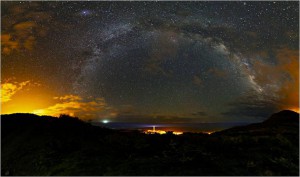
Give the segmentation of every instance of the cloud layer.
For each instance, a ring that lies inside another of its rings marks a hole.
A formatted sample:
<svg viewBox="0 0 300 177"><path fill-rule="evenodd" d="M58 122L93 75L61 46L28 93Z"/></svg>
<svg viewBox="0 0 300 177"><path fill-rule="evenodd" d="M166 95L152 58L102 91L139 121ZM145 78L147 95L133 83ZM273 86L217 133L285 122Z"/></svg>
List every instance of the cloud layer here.
<svg viewBox="0 0 300 177"><path fill-rule="evenodd" d="M73 116L76 116L84 120L88 120L92 119L95 120L104 118L111 117L111 108L108 106L103 98L83 98L77 95L63 95L65 96L55 97L53 98L57 101L55 104L43 109L34 110L33 113L40 115L47 115L58 116L61 114L65 114Z"/></svg>
<svg viewBox="0 0 300 177"><path fill-rule="evenodd" d="M30 83L30 81L25 81L20 83L14 82L9 82L1 84L1 103L4 103L9 101L13 99L11 98L24 87Z"/></svg>

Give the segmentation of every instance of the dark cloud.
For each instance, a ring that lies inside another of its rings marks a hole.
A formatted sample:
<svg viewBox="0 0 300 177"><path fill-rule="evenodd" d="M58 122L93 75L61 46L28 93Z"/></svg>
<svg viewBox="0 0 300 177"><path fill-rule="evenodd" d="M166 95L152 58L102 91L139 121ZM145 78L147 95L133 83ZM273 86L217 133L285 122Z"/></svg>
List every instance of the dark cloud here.
<svg viewBox="0 0 300 177"><path fill-rule="evenodd" d="M254 90L253 92L250 92L246 95L239 98L233 102L229 103L228 106L229 106L229 110L220 114L227 117L231 119L240 120L245 120L250 121L248 120L262 121L269 117L271 114L279 110L278 106L280 104L278 99L273 97L267 96L265 96L257 95Z"/></svg>
<svg viewBox="0 0 300 177"><path fill-rule="evenodd" d="M52 2L46 4L42 4L38 2L22 2L17 5L12 2L2 2L3 10L1 16L2 29L1 37L3 40L1 43L2 50L2 54L7 55L11 54L14 51L22 52L24 50L31 50L37 45L37 41L41 38L46 37L50 30L55 32L59 27L59 30L67 29L68 25L59 20L53 12L50 7L56 3Z"/></svg>
<svg viewBox="0 0 300 177"><path fill-rule="evenodd" d="M170 115L152 115L134 114L120 114L111 120L118 122L125 122L144 123L158 123L156 124L165 123L187 123L195 122L200 121L194 118L189 117L185 117Z"/></svg>
<svg viewBox="0 0 300 177"><path fill-rule="evenodd" d="M199 76L195 75L193 78L193 83L197 86L201 86L203 81L201 79Z"/></svg>
<svg viewBox="0 0 300 177"><path fill-rule="evenodd" d="M32 12L28 11L25 7L21 7L17 8L12 6L11 14L8 14L2 17L3 26L1 37L4 41L2 43L1 41L2 51L3 54L7 55L14 51L19 51L24 49L28 50L32 50L36 43L37 38L45 36L48 30L48 27L43 26L43 23L47 22L51 20L51 16L46 12ZM12 18L15 21L11 21Z"/></svg>
<svg viewBox="0 0 300 177"><path fill-rule="evenodd" d="M193 116L201 116L199 117L203 116L207 116L208 114L207 113L203 111L199 111L199 112L192 113Z"/></svg>
<svg viewBox="0 0 300 177"><path fill-rule="evenodd" d="M151 52L148 60L145 67L145 70L156 74L162 74L166 76L170 76L172 75L172 71L163 69L162 64L167 61L173 59L177 54L179 45L177 41L178 39L178 33L177 33L173 31L164 31L159 33L158 34L157 39L153 41Z"/></svg>
<svg viewBox="0 0 300 177"><path fill-rule="evenodd" d="M212 68L208 70L208 73L210 73L217 77L222 77L222 78L227 76L229 74L224 70L216 68Z"/></svg>

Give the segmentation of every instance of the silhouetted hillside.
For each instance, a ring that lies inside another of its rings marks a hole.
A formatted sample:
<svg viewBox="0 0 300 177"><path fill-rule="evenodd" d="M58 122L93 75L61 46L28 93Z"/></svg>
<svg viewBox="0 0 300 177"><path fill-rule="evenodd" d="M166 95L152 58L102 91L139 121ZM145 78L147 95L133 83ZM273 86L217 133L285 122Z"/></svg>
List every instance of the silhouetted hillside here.
<svg viewBox="0 0 300 177"><path fill-rule="evenodd" d="M288 110L285 110L281 111L272 115L270 118L263 122L264 123L266 124L283 125L291 124L292 125L294 124L295 125L299 124L299 114L293 111Z"/></svg>
<svg viewBox="0 0 300 177"><path fill-rule="evenodd" d="M289 134L293 134L298 135L299 131L299 114L295 112L289 110L285 110L274 114L264 121L260 123L256 123L244 126L235 127L218 132L215 134L232 135L246 134L253 135L272 135L280 133Z"/></svg>
<svg viewBox="0 0 300 177"><path fill-rule="evenodd" d="M118 175L124 176L129 175L166 175L170 176L209 175L274 175L299 176L299 136L298 132L299 120L294 121L295 113L283 111L274 115L265 122L242 127L233 128L210 135L198 133L185 133L179 136L175 136L170 133L163 135L154 134L150 135L143 134L137 131L129 132L124 132L91 125L76 118L65 116L58 118L47 116L38 116L31 114L22 114L2 115L1 120L2 142L1 175L42 175L71 176L81 175L85 176Z"/></svg>

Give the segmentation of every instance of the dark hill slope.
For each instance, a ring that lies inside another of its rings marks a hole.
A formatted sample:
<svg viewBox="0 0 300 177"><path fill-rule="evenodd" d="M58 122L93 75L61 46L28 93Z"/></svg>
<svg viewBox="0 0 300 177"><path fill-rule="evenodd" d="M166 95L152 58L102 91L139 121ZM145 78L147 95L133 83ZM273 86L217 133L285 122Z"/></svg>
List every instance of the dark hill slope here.
<svg viewBox="0 0 300 177"><path fill-rule="evenodd" d="M98 141L99 137L113 134L113 130L92 126L78 119L65 116L58 118L47 116L39 116L31 114L14 114L10 115L1 115L1 134L2 158L1 171L2 175L54 175L58 174L65 175L70 175L70 172L76 164L80 163L80 160L75 158L74 153L76 157L83 156L81 158L90 157L84 154L91 152L98 146L103 146L104 142ZM105 155L105 148L102 148L103 151L100 155ZM82 165L82 167L88 169L88 166ZM69 169L66 172L65 169Z"/></svg>
<svg viewBox="0 0 300 177"><path fill-rule="evenodd" d="M111 176L141 176L145 175L150 176L160 175L175 176L211 176L224 175L228 176L261 175L299 176L299 149L297 124L292 121L283 121L281 117L286 117L286 113L282 114L275 114L275 118L259 124L229 129L212 135L189 133L177 136L171 134L161 135L147 135L137 132L130 132L126 133L91 125L78 119L65 116L58 118L28 114L1 115L2 150L1 155L1 175L10 175L19 176L23 175L36 176L47 176L51 175L60 176Z"/></svg>
<svg viewBox="0 0 300 177"><path fill-rule="evenodd" d="M216 133L216 134L231 135L247 134L256 136L259 135L266 136L264 135L284 134L291 134L298 135L299 133L299 114L295 112L288 110L284 110L270 116L268 119L260 123L256 123L244 126L235 127L224 130Z"/></svg>
<svg viewBox="0 0 300 177"><path fill-rule="evenodd" d="M299 125L299 114L293 111L288 110L284 110L282 111L281 111L272 115L270 118L263 122L264 124L275 125L275 124L280 125Z"/></svg>

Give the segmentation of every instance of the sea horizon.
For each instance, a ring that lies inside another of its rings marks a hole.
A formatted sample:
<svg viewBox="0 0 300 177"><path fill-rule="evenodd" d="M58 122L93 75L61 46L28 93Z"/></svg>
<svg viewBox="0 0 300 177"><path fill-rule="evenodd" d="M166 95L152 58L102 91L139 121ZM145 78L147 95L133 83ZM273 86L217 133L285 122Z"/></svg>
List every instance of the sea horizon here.
<svg viewBox="0 0 300 177"><path fill-rule="evenodd" d="M204 123L148 123L126 122L111 122L107 123L97 122L93 122L90 124L97 126L99 126L114 129L118 129L123 130L121 129L134 130L138 130L142 131L149 130L153 129L154 126L156 130L184 132L198 133L209 132L214 132L238 126L242 126L251 124L256 122L226 122Z"/></svg>

